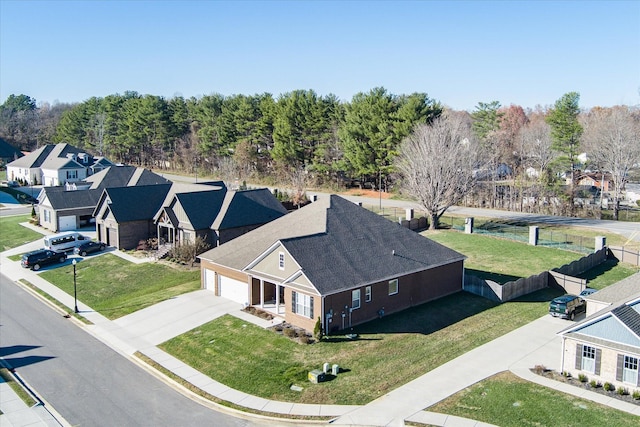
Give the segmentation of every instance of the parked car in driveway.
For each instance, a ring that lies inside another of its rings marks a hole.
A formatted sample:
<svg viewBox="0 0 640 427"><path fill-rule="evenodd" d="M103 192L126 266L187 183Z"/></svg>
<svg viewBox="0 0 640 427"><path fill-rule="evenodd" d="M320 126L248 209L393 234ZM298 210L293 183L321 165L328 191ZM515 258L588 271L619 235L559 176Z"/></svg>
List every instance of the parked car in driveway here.
<svg viewBox="0 0 640 427"><path fill-rule="evenodd" d="M63 252L57 252L44 249L33 251L22 255L21 262L22 267L31 269L37 272L42 266L56 263L62 263L66 261L67 255Z"/></svg>
<svg viewBox="0 0 640 427"><path fill-rule="evenodd" d="M88 254L103 251L106 247L104 243L100 242L92 241L87 241L79 246L74 248L74 253L80 255L84 257Z"/></svg>
<svg viewBox="0 0 640 427"><path fill-rule="evenodd" d="M574 320L576 314L581 313L586 311L586 303L581 297L569 294L565 294L565 295L555 298L550 303L549 310L549 314L555 317L561 317L561 318Z"/></svg>

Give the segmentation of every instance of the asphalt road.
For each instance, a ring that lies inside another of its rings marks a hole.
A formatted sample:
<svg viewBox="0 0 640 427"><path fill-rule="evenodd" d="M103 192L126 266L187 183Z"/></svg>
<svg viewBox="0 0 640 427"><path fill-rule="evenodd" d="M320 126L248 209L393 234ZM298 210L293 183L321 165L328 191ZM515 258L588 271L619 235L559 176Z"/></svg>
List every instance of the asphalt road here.
<svg viewBox="0 0 640 427"><path fill-rule="evenodd" d="M0 357L10 364L34 390L70 423L79 426L258 426L271 424L266 422L260 424L219 412L201 405L186 397L93 337L81 328L11 281L0 273Z"/></svg>

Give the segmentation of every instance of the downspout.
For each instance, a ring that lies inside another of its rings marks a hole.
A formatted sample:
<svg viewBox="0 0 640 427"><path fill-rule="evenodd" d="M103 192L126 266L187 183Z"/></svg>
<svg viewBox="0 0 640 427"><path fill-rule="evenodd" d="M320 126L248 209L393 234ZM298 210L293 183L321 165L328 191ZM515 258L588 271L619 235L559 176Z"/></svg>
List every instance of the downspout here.
<svg viewBox="0 0 640 427"><path fill-rule="evenodd" d="M561 361L561 373L564 373L565 369L564 371L565 350L565 345L566 337L564 336L562 336L562 342Z"/></svg>

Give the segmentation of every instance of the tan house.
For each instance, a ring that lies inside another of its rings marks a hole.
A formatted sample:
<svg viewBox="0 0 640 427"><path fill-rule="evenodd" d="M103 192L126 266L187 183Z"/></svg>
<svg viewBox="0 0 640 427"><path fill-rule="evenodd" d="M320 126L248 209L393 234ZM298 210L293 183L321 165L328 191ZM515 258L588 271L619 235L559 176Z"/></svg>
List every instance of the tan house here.
<svg viewBox="0 0 640 427"><path fill-rule="evenodd" d="M325 332L343 330L462 290L465 256L335 195L322 197L317 201L200 255L203 288L244 305L256 306L282 317L287 322L312 332L319 318Z"/></svg>
<svg viewBox="0 0 640 427"><path fill-rule="evenodd" d="M588 381L594 380L603 384L607 381L617 388L622 387L632 393L640 388L640 291L624 302L617 303L588 317L583 321L569 327L558 333L562 338L562 351L561 370L568 373L577 378L581 375L586 376Z"/></svg>

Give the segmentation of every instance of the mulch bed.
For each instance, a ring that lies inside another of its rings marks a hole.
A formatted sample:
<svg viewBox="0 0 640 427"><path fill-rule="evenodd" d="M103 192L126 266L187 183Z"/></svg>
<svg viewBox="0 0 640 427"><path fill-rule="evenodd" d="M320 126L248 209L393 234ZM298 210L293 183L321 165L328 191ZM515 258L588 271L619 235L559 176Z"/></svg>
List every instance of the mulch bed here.
<svg viewBox="0 0 640 427"><path fill-rule="evenodd" d="M590 381L583 382L578 378L563 375L559 372L537 366L530 370L534 373L540 375L546 378L565 383L591 391L612 398L640 406L640 399L635 399L632 395L634 390L632 387L626 388L629 390L629 394L619 394L616 389L608 391L604 389L602 382L595 387L591 386Z"/></svg>

